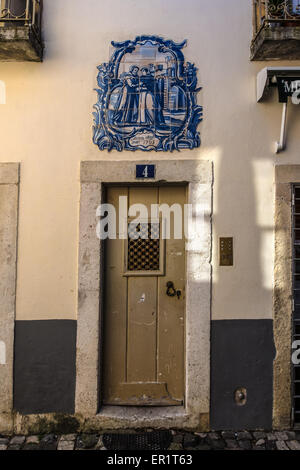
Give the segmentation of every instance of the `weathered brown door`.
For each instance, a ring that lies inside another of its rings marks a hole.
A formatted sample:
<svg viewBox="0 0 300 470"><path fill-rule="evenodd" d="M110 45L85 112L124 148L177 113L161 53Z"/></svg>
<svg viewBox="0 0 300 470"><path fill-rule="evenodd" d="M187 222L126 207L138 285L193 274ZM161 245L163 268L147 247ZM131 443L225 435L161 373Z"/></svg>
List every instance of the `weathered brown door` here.
<svg viewBox="0 0 300 470"><path fill-rule="evenodd" d="M146 240L106 240L105 293L105 306L103 339L104 343L104 357L102 381L102 400L103 404L143 406L181 405L184 400L184 336L185 314L185 248L184 231L181 239L174 239L173 216L171 216L171 239L162 240L164 217L157 219L154 229L159 231L158 241L150 238ZM107 202L114 205L118 215L119 196L127 196L128 205L144 203L150 212L150 204L179 204L183 212L186 199L186 188L181 186L164 186L160 187L107 187ZM170 286L167 296L167 282L172 282L175 290ZM144 229L148 225L142 223Z"/></svg>

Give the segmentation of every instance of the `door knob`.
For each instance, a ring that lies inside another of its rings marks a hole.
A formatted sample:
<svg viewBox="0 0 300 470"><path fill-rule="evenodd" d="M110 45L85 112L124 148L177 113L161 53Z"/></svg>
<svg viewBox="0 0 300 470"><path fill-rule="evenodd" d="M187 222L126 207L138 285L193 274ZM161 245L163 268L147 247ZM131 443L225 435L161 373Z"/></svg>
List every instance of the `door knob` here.
<svg viewBox="0 0 300 470"><path fill-rule="evenodd" d="M175 289L174 284L172 281L168 281L166 285L167 287L167 289L166 294L171 297L175 297L177 294L177 298L180 299L181 294L181 290L179 290Z"/></svg>

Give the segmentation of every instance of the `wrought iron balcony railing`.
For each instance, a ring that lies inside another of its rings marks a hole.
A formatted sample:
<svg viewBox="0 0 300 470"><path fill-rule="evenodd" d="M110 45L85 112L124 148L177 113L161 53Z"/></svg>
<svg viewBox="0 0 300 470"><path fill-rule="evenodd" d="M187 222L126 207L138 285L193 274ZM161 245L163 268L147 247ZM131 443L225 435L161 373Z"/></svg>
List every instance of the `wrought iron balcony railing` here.
<svg viewBox="0 0 300 470"><path fill-rule="evenodd" d="M0 0L0 27L13 26L11 25L20 26L30 26L35 29L36 32L40 32L41 28L41 22L42 0Z"/></svg>
<svg viewBox="0 0 300 470"><path fill-rule="evenodd" d="M300 26L300 0L253 0L253 4L254 34L255 35L259 32L261 28L267 25L269 26L274 25L287 25L291 26L299 24Z"/></svg>
<svg viewBox="0 0 300 470"><path fill-rule="evenodd" d="M251 60L300 60L300 0L252 0L253 8L253 38L251 44Z"/></svg>
<svg viewBox="0 0 300 470"><path fill-rule="evenodd" d="M0 61L41 61L43 54L43 46L41 36L41 25L43 0L0 0Z"/></svg>

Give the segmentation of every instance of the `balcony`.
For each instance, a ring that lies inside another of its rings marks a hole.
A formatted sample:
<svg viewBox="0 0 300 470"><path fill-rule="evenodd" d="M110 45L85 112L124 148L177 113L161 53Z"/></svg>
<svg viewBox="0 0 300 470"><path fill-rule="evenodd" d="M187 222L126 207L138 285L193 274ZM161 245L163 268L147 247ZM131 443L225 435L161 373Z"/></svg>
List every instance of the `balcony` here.
<svg viewBox="0 0 300 470"><path fill-rule="evenodd" d="M43 47L41 37L42 0L0 0L0 61L34 61L38 62L42 61Z"/></svg>
<svg viewBox="0 0 300 470"><path fill-rule="evenodd" d="M261 61L270 60L300 60L300 0L252 0L253 4L253 29L254 35L251 45L251 60Z"/></svg>

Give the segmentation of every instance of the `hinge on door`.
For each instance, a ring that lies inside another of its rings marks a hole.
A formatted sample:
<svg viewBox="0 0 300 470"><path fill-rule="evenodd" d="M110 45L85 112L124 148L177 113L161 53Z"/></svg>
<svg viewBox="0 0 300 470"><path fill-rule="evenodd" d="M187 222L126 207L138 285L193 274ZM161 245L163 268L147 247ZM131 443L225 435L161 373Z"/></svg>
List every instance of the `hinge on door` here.
<svg viewBox="0 0 300 470"><path fill-rule="evenodd" d="M294 407L292 407L291 414L292 427L294 424Z"/></svg>
<svg viewBox="0 0 300 470"><path fill-rule="evenodd" d="M292 312L294 312L295 308L295 302L293 297L292 302Z"/></svg>
<svg viewBox="0 0 300 470"><path fill-rule="evenodd" d="M295 195L293 191L292 196L292 206L296 205L295 204Z"/></svg>

